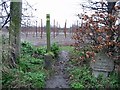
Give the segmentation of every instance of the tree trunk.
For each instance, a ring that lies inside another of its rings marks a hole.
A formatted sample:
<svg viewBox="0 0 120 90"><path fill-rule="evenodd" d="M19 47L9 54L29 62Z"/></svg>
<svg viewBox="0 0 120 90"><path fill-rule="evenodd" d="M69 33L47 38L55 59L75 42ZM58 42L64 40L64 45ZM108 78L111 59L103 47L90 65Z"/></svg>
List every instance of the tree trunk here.
<svg viewBox="0 0 120 90"><path fill-rule="evenodd" d="M9 50L9 54L10 66L15 67L17 62L18 59L19 61L20 49L20 32L21 22L22 8L22 0L17 0L17 2L14 2L14 0L11 0L10 5L10 20L9 35L9 47L10 45Z"/></svg>

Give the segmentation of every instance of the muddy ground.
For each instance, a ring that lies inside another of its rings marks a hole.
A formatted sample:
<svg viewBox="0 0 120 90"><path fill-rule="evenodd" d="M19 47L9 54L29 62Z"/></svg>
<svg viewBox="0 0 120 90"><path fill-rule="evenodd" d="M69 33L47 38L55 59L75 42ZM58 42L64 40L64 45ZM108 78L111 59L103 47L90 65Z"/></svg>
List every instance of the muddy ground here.
<svg viewBox="0 0 120 90"><path fill-rule="evenodd" d="M69 60L69 52L67 51L61 51L59 54L59 56L55 64L53 70L54 68L55 72L54 75L49 78L46 82L46 88L69 88L69 82L67 72L66 68L67 70L67 63Z"/></svg>

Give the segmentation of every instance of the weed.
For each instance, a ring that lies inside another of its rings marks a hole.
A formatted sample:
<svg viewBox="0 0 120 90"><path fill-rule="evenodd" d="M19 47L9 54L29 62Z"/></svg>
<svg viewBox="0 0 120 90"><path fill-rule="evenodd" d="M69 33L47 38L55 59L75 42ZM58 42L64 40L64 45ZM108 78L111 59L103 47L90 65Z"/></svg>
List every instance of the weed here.
<svg viewBox="0 0 120 90"><path fill-rule="evenodd" d="M17 68L7 69L7 73L6 71L3 72L2 77L2 87L4 88L8 87L17 88L23 87L28 88L43 88L45 85L45 79L47 75L46 76L46 71L43 69L44 65L44 61L43 57L46 52L46 49L41 47L37 48L33 46L29 43L28 42L24 42L22 43L21 44L21 56L19 62L17 66L19 67ZM38 56L35 56L36 55ZM38 57L39 56L41 57Z"/></svg>
<svg viewBox="0 0 120 90"><path fill-rule="evenodd" d="M74 66L74 68L69 69L70 82L70 86L73 88L119 88L120 85L119 80L120 80L118 74L117 76L115 72L111 73L109 77L105 78L101 75L100 74L97 78L92 75L91 70L88 66L78 67L79 66Z"/></svg>
<svg viewBox="0 0 120 90"><path fill-rule="evenodd" d="M59 50L60 52L59 45L57 43L53 43L51 46L51 52L53 52L56 58L58 56Z"/></svg>

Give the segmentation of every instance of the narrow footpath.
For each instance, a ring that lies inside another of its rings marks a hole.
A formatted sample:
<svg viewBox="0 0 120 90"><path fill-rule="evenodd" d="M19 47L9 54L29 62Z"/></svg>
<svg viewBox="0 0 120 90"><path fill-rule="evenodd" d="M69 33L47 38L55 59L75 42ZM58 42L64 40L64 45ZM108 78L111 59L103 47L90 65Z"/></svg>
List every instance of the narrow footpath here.
<svg viewBox="0 0 120 90"><path fill-rule="evenodd" d="M69 61L69 52L67 51L61 51L59 54L58 60L56 62L54 66L55 73L50 79L46 81L46 88L69 88L68 82L68 78L66 70L67 66L67 62Z"/></svg>

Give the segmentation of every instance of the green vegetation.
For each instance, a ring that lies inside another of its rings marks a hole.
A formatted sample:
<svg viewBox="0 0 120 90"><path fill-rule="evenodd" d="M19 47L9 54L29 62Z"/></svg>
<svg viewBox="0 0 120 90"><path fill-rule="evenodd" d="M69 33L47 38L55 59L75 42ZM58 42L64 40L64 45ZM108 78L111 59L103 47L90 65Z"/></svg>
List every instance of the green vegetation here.
<svg viewBox="0 0 120 90"><path fill-rule="evenodd" d="M2 36L0 34L0 46L2 43ZM0 31L0 33L1 33L1 32Z"/></svg>
<svg viewBox="0 0 120 90"><path fill-rule="evenodd" d="M120 79L119 76L117 76L119 75L113 72L108 76L110 77L105 78L101 75L100 74L97 78L92 75L91 70L89 67L85 66L81 67L75 67L69 70L70 80L71 80L70 82L70 86L73 88L118 88L120 85L120 81L119 83Z"/></svg>
<svg viewBox="0 0 120 90"><path fill-rule="evenodd" d="M82 54L82 51L78 53L79 52L76 52L72 53L71 58L71 60L69 62L69 67L67 68L69 75L70 83L70 87L73 88L77 88L81 89L86 88L119 88L120 84L120 78L119 74L115 72L111 72L107 78L103 78L105 77L103 75L99 75L97 78L92 75L92 71L88 64L84 61L86 60L85 58L82 62L81 60L83 60L78 57L84 56L83 57L86 55Z"/></svg>
<svg viewBox="0 0 120 90"><path fill-rule="evenodd" d="M45 51L47 51L46 47L35 47L31 45L31 44L27 42L23 42L21 45L21 54L19 62L17 66L17 68L11 68L13 69L8 68L5 66L2 67L5 69L2 69L2 74L3 72L2 78L2 82L3 88L12 87L19 88L19 87L36 88L44 88L45 86L45 81L48 77L51 71L46 71L48 70L44 69L44 56L47 52ZM52 48L57 48L57 50L55 49L52 50L54 51L50 53L57 54L58 51L58 47L53 45Z"/></svg>
<svg viewBox="0 0 120 90"><path fill-rule="evenodd" d="M2 53L2 64L6 63L4 64L8 65L8 61L7 63L8 59L8 55L9 45L9 38L8 38L4 35L2 35L1 40L1 47L2 51L1 49Z"/></svg>
<svg viewBox="0 0 120 90"><path fill-rule="evenodd" d="M7 65L3 64L2 68L2 78L1 83L2 81L3 88L12 87L17 88L21 87L30 88L44 88L45 86L45 82L47 78L55 72L44 69L44 55L47 54L47 48L45 47L36 47L27 42L23 42L22 44L21 42L21 54L20 58L19 63L16 68L9 69ZM88 64L91 58L87 58L86 55L88 48L85 49L85 47L83 50L79 51L74 50L74 48L70 46L60 46L56 43L55 43L51 45L51 52L49 52L50 55L51 53L53 57L57 57L60 50L65 50L70 52L70 59L69 64L67 69L70 83L69 83L71 88L77 88L81 89L86 88L118 88L120 85L120 78L118 73L113 72L109 74L109 77L105 78L101 75L100 74L97 78L92 75L92 71Z"/></svg>
<svg viewBox="0 0 120 90"><path fill-rule="evenodd" d="M51 47L51 52L53 52L55 56L56 57L57 57L60 50L60 48L58 44L57 43L53 43Z"/></svg>
<svg viewBox="0 0 120 90"><path fill-rule="evenodd" d="M22 45L21 50L21 56L19 62L19 66L18 64L16 69L9 69L9 71L7 72L3 72L2 79L2 83L3 87L26 87L30 88L33 87L37 87L41 88L44 87L45 83L45 79L47 75L46 74L44 68L43 70L44 64L43 54L44 54L46 50L41 49L41 51L41 53L39 48L37 48L33 47L30 43L25 42L20 45ZM40 54L41 56L41 57L39 56Z"/></svg>
<svg viewBox="0 0 120 90"><path fill-rule="evenodd" d="M69 51L70 52L74 50L74 47L70 46L60 46L60 50L63 51L61 50Z"/></svg>
<svg viewBox="0 0 120 90"><path fill-rule="evenodd" d="M2 60L2 57L1 57L2 56L2 37L0 33L0 60ZM0 32L1 33L1 32Z"/></svg>

